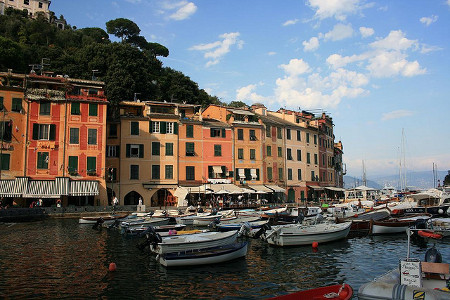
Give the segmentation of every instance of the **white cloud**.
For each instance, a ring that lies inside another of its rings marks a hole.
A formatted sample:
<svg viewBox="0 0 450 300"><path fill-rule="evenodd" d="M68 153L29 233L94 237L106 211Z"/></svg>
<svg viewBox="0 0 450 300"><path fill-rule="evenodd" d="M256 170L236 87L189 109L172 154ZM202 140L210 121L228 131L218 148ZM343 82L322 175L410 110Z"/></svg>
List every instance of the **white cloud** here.
<svg viewBox="0 0 450 300"><path fill-rule="evenodd" d="M337 24L336 24L331 31L327 32L324 36L324 40L329 40L336 41L345 39L351 37L353 34L353 30L351 25Z"/></svg>
<svg viewBox="0 0 450 300"><path fill-rule="evenodd" d="M248 102L249 99L252 103L260 102L267 103L268 101L269 100L265 97L260 95L253 91L257 88L257 84L250 84L250 85L243 87L240 88L236 90L236 100L239 101ZM258 84L262 86L262 83Z"/></svg>
<svg viewBox="0 0 450 300"><path fill-rule="evenodd" d="M389 50L406 50L413 46L417 47L419 45L418 44L417 40L410 40L405 37L404 33L400 30L395 30L397 31L391 31L387 37L383 39L380 39L370 44L371 47L373 48Z"/></svg>
<svg viewBox="0 0 450 300"><path fill-rule="evenodd" d="M365 38L372 36L374 34L374 30L373 28L361 27L360 26L359 30L361 34L362 37Z"/></svg>
<svg viewBox="0 0 450 300"><path fill-rule="evenodd" d="M437 46L429 46L425 44L421 44L421 48L420 53L424 54L435 51L439 51L443 49Z"/></svg>
<svg viewBox="0 0 450 300"><path fill-rule="evenodd" d="M291 59L289 63L287 65L283 64L278 67L282 68L289 76L295 76L310 72L311 72L311 70L308 64L302 59Z"/></svg>
<svg viewBox="0 0 450 300"><path fill-rule="evenodd" d="M381 120L385 121L390 120L402 118L411 116L415 113L413 111L405 110L398 110L390 112L386 113L383 113Z"/></svg>
<svg viewBox="0 0 450 300"><path fill-rule="evenodd" d="M141 3L142 0L124 0L127 2L134 4Z"/></svg>
<svg viewBox="0 0 450 300"><path fill-rule="evenodd" d="M203 51L204 53L204 58L209 59L205 66L207 67L218 64L223 57L228 53L234 44L238 49L242 49L243 45L243 41L239 39L240 34L238 31L233 33L225 33L219 36L221 40L206 44L201 44L193 46L188 50Z"/></svg>
<svg viewBox="0 0 450 300"><path fill-rule="evenodd" d="M381 51L369 59L369 63L367 67L372 76L377 77L390 77L400 75L407 77L411 77L417 75L426 74L426 69L421 68L417 61L410 62L406 60L407 55L397 51Z"/></svg>
<svg viewBox="0 0 450 300"><path fill-rule="evenodd" d="M298 23L299 20L297 19L292 19L294 20L289 20L282 24L282 26L286 26L293 25L297 23Z"/></svg>
<svg viewBox="0 0 450 300"><path fill-rule="evenodd" d="M271 56L276 55L276 52L272 51L270 52L268 52L267 55Z"/></svg>
<svg viewBox="0 0 450 300"><path fill-rule="evenodd" d="M184 20L188 18L192 15L197 11L197 7L193 2L189 2L186 0L182 0L180 1L163 1L161 2L162 10L160 10L161 15L162 14L171 14L167 17L170 19L178 21ZM142 1L140 0L126 0L129 1Z"/></svg>
<svg viewBox="0 0 450 300"><path fill-rule="evenodd" d="M449 7L450 5L450 0L447 0L446 3Z"/></svg>
<svg viewBox="0 0 450 300"><path fill-rule="evenodd" d="M356 55L348 56L344 57L338 54L332 54L327 58L326 62L334 69L340 68L345 66L348 64L355 62L362 61L368 58L368 54Z"/></svg>
<svg viewBox="0 0 450 300"><path fill-rule="evenodd" d="M315 17L319 19L324 19L333 17L340 21L345 20L348 15L356 14L365 8L372 6L372 4L365 5L363 0L308 0L309 5L315 12Z"/></svg>
<svg viewBox="0 0 450 300"><path fill-rule="evenodd" d="M313 37L308 41L303 41L304 51L306 52L310 51L314 51L318 49L319 45L319 39L317 37Z"/></svg>
<svg viewBox="0 0 450 300"><path fill-rule="evenodd" d="M420 22L426 25L427 26L428 26L432 23L436 22L438 20L438 16L433 15L430 17L424 17L420 18Z"/></svg>

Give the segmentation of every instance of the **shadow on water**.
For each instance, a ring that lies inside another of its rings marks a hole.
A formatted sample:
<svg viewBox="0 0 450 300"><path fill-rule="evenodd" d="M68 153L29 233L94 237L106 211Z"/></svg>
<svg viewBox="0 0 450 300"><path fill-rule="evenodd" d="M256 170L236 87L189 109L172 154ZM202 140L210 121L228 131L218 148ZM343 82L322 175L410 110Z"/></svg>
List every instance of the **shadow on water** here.
<svg viewBox="0 0 450 300"><path fill-rule="evenodd" d="M216 265L175 269L166 269L158 264L148 250L143 252L135 247L141 240L124 238L117 230L93 230L91 225L79 225L77 220L48 220L40 222L13 224L0 224L0 298L109 298L132 299L138 298L153 299L262 299L295 291L344 282L349 283L356 291L363 284L397 266L399 259L406 256L407 246L405 235L355 238L321 245L315 253L311 246L282 248L270 246L260 240L249 240L249 249L247 258ZM450 245L448 241L439 246L445 262L450 260ZM423 258L426 249L412 244L410 256ZM113 261L117 266L116 272L108 272L108 266Z"/></svg>

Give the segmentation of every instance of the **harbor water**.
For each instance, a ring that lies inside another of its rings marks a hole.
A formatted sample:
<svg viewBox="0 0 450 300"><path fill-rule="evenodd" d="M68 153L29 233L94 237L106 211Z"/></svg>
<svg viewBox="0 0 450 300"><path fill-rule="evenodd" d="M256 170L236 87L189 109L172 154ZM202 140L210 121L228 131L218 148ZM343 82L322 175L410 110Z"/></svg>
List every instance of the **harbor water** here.
<svg viewBox="0 0 450 300"><path fill-rule="evenodd" d="M94 230L91 225L80 225L76 219L52 219L43 221L26 223L0 223L0 298L10 298L42 299L57 298L150 299L263 299L296 291L345 282L351 285L356 293L361 285L396 267L400 258L406 257L407 247L406 234L356 238L320 245L315 252L311 246L283 248L270 246L260 240L249 240L250 247L246 258L218 265L172 269L166 269L158 264L148 251L142 252L136 247L142 240L123 237L118 230ZM450 262L450 241L446 240L437 244L445 262ZM426 248L412 243L410 256L423 259ZM108 266L113 261L117 267L116 272L108 272Z"/></svg>

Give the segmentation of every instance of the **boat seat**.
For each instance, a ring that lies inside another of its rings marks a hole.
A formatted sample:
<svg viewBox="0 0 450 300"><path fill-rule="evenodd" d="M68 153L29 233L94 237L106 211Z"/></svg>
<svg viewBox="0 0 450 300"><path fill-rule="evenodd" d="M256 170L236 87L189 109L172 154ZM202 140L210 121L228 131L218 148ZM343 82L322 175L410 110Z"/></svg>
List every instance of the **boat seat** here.
<svg viewBox="0 0 450 300"><path fill-rule="evenodd" d="M444 275L445 279L449 278L450 272L449 264L445 263L444 263L443 263L421 262L422 273L423 272L425 276L425 278L431 279L439 277L440 279L440 275Z"/></svg>

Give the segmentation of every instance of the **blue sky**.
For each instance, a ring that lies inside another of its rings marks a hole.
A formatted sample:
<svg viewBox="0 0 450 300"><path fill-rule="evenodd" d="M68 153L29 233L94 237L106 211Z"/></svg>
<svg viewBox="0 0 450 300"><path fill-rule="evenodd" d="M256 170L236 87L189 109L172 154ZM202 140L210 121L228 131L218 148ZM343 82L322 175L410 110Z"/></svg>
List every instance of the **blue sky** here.
<svg viewBox="0 0 450 300"><path fill-rule="evenodd" d="M344 147L344 159L349 175L361 176L363 159L368 179L380 175L398 173L400 157L404 154L408 171L431 170L434 162L439 170L450 170L450 62L449 57L450 35L450 0L416 0L374 1L351 0L124 0L54 0L50 6L57 16L62 15L76 28L95 27L106 29L105 23L109 20L121 17L135 21L148 41L161 43L170 50L169 57L161 59L164 65L181 71L209 93L226 102L238 100L248 103L261 102L273 111L280 108L312 110L322 109L334 119L336 140L342 140ZM404 133L406 148L401 152L402 129Z"/></svg>

